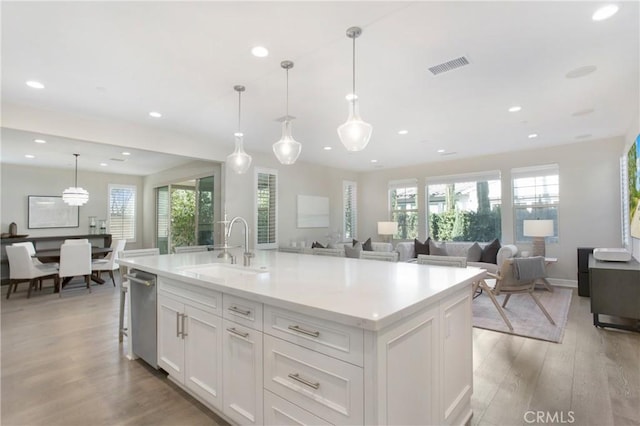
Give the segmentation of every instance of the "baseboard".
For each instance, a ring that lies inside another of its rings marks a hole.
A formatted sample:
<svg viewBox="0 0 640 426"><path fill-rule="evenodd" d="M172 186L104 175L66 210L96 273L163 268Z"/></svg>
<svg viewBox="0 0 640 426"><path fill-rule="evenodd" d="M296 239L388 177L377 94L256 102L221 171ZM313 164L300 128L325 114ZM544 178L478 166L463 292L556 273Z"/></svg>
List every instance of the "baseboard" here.
<svg viewBox="0 0 640 426"><path fill-rule="evenodd" d="M547 279L552 285L562 287L574 288L578 288L577 280L562 279L556 278L547 278Z"/></svg>

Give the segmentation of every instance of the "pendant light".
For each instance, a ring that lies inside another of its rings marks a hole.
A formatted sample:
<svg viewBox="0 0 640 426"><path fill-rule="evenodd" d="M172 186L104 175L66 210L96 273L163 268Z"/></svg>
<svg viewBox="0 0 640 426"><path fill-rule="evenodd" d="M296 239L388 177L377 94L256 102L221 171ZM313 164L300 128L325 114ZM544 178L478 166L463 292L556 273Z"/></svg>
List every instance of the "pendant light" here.
<svg viewBox="0 0 640 426"><path fill-rule="evenodd" d="M281 67L286 70L286 113L282 128L282 135L280 140L273 144L273 150L275 155L280 162L285 165L289 165L294 164L301 152L301 144L292 137L291 128L291 122L288 109L289 91L289 69L293 68L294 62L286 60L281 62Z"/></svg>
<svg viewBox="0 0 640 426"><path fill-rule="evenodd" d="M81 206L88 202L89 198L89 193L84 188L78 187L77 182L77 170L78 158L79 154L73 154L75 157L75 185L64 190L63 193L62 198L65 203L71 206Z"/></svg>
<svg viewBox="0 0 640 426"><path fill-rule="evenodd" d="M243 174L250 168L252 157L245 152L243 146L243 134L241 131L241 94L245 91L245 87L241 85L235 85L234 89L238 94L238 131L234 133L235 139L235 151L227 157L226 163L236 174Z"/></svg>
<svg viewBox="0 0 640 426"><path fill-rule="evenodd" d="M360 27L352 27L346 30L346 35L353 40L353 91L349 97L350 107L348 120L337 129L338 134L341 141L348 151L361 151L366 147L371 137L372 131L372 126L361 119L358 112L358 101L355 87L355 39L361 35L362 31Z"/></svg>

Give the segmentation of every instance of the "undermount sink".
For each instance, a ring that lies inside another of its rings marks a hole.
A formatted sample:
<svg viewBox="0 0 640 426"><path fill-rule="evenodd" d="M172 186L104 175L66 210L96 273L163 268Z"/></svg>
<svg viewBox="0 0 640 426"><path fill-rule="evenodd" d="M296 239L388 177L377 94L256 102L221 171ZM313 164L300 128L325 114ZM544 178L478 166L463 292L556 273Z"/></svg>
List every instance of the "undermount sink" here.
<svg viewBox="0 0 640 426"><path fill-rule="evenodd" d="M181 271L188 273L204 277L223 279L227 279L244 276L253 276L258 274L267 273L268 269L265 267L244 267L239 265L220 263L214 263L212 264L208 264L185 268Z"/></svg>

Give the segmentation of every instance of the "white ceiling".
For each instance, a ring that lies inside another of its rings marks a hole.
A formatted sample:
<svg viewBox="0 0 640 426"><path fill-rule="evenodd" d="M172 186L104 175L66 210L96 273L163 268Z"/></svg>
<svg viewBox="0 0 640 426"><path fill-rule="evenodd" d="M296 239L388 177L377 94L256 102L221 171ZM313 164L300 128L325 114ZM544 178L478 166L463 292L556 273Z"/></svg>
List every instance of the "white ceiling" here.
<svg viewBox="0 0 640 426"><path fill-rule="evenodd" d="M298 118L293 123L293 136L304 145L300 160L354 170L369 170L519 150L626 135L638 114L640 31L639 2L620 2L620 11L608 21L595 22L590 18L600 2L216 2L2 2L2 102L145 125L226 146L231 153L237 122L237 96L232 86L244 84L242 128L247 152L271 152L271 145L280 138L280 124L274 120L285 115L285 73L278 64L284 59L294 60L295 66L290 72L290 114ZM373 125L373 136L366 150L348 154L338 140L336 129L348 117L345 95L351 91L351 43L344 31L354 24L364 29L357 41L357 87L363 119ZM464 55L471 65L433 77L427 68ZM597 71L582 78L568 79L565 74L583 66L595 66ZM266 59L250 55L252 45L265 45L271 53ZM47 85L44 90L29 89L24 81L37 80ZM148 111L162 111L162 119L149 118ZM506 111L512 105L523 106L517 114ZM402 137L396 133L403 128L410 132ZM437 149L445 149L450 155L437 154ZM3 162L6 145L12 141L3 140Z"/></svg>

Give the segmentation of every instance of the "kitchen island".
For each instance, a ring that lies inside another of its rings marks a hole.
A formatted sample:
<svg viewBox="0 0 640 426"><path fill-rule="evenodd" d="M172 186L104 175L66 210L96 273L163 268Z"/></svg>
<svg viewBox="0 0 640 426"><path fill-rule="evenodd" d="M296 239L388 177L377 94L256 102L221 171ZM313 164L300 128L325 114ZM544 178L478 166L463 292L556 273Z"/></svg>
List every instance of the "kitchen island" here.
<svg viewBox="0 0 640 426"><path fill-rule="evenodd" d="M169 378L206 405L234 424L463 424L471 418L472 368L471 286L486 273L478 268L456 268L261 251L248 267L220 263L215 252L190 253L118 260L120 264L157 275L158 297L157 315L158 366L169 373Z"/></svg>

